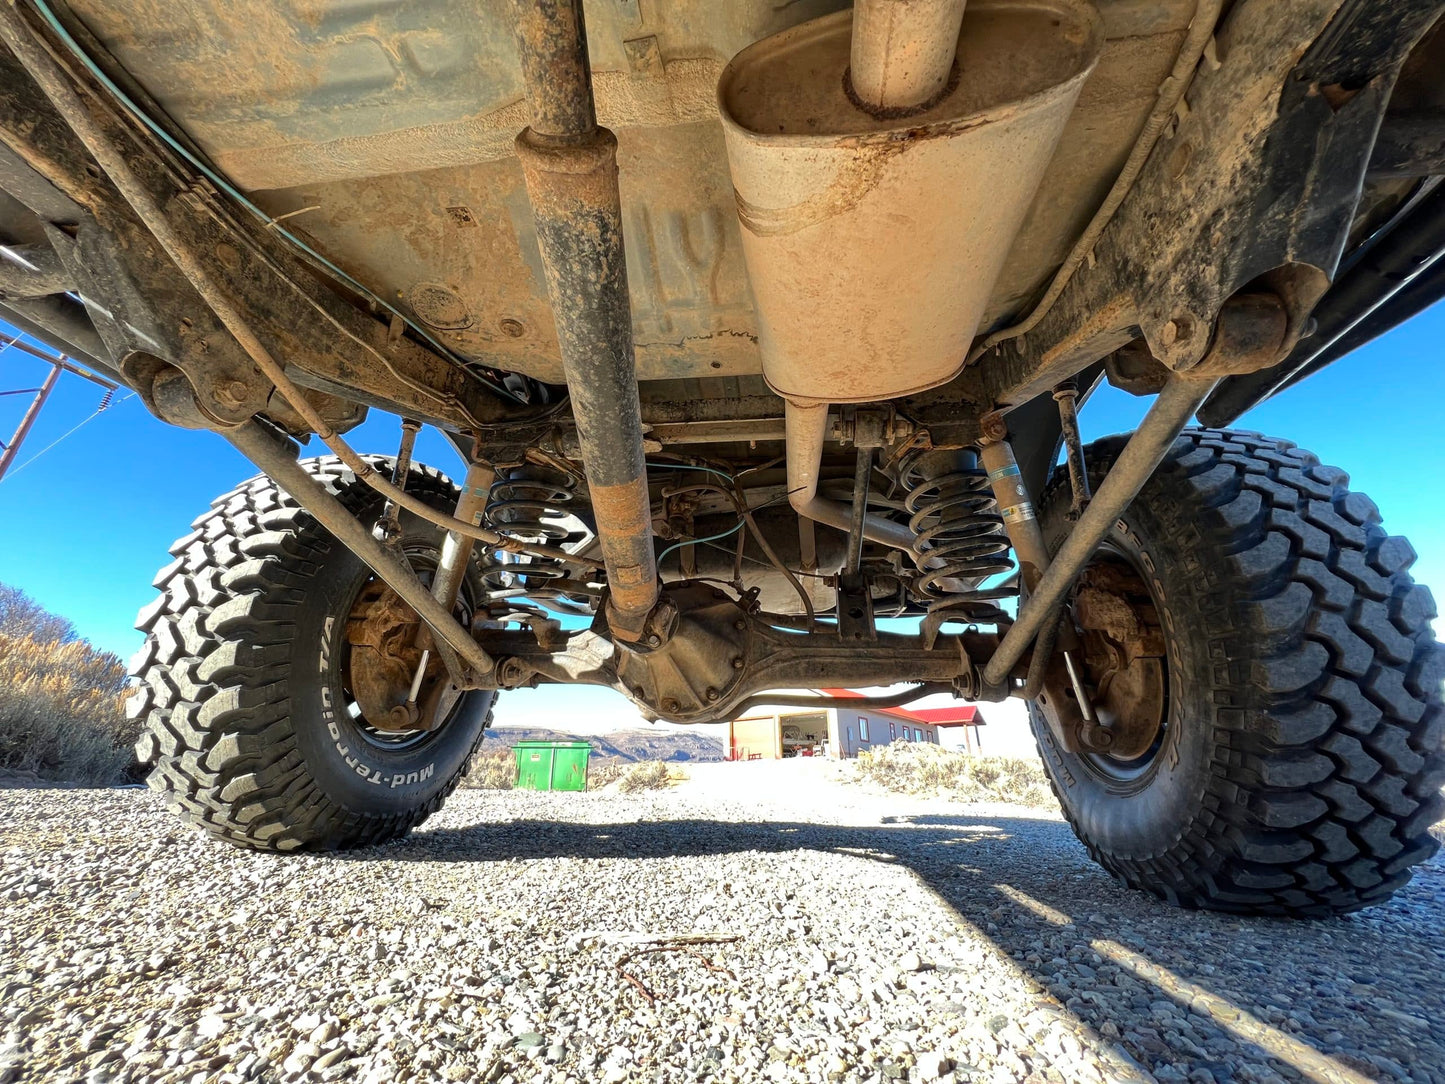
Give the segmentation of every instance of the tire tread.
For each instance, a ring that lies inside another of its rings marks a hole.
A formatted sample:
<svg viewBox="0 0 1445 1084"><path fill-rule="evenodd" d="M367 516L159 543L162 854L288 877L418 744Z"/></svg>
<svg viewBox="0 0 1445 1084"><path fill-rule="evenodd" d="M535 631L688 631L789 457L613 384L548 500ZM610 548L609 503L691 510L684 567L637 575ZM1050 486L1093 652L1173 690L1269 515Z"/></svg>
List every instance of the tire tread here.
<svg viewBox="0 0 1445 1084"><path fill-rule="evenodd" d="M219 839L238 846L265 851L332 850L377 844L401 836L438 810L460 782L491 719L490 713L461 769L431 799L404 813L383 814L347 809L331 800L307 774L289 718L287 646L308 580L336 542L265 475L250 479L217 498L169 550L175 559L156 576L157 599L143 608L136 623L148 640L131 665L139 683L127 710L146 722L135 753L149 770L147 781L175 813ZM306 470L355 512L370 500L370 489L332 456L302 461ZM455 500L454 483L434 468L412 466L406 490L444 503ZM389 472L391 460L375 455L372 465Z"/></svg>
<svg viewBox="0 0 1445 1084"><path fill-rule="evenodd" d="M1183 432L1146 489L1148 499L1184 505L1199 561L1213 560L1227 611L1199 615L1216 656L1230 661L1214 669L1215 746L1205 800L1168 848L1147 856L1116 855L1085 837L1061 787L1053 783L1065 812L1093 857L1122 881L1185 906L1311 917L1349 912L1381 902L1409 881L1409 869L1437 851L1429 828L1445 815L1445 715L1441 692L1445 653L1432 633L1433 598L1407 574L1416 554L1405 539L1385 534L1374 502L1347 489L1348 475L1290 443L1248 432L1195 429ZM1090 466L1103 472L1128 439L1114 436L1089 446ZM1067 478L1057 473L1040 504L1068 501Z"/></svg>

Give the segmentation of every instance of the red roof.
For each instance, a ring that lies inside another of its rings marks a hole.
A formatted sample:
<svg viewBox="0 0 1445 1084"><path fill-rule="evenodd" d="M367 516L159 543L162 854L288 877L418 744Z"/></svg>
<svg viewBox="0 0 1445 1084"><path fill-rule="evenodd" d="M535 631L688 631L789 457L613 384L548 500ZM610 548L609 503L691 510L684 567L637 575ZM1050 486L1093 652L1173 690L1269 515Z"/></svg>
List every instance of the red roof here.
<svg viewBox="0 0 1445 1084"><path fill-rule="evenodd" d="M907 710L908 714L921 721L941 726L974 725L984 725L984 720L979 715L977 707L970 705L961 705L932 708Z"/></svg>
<svg viewBox="0 0 1445 1084"><path fill-rule="evenodd" d="M957 705L916 710L899 707L878 710L882 713L898 716L941 727L968 725L977 726L986 724L975 705ZM845 689L822 689L823 694L842 699L864 699L865 694Z"/></svg>

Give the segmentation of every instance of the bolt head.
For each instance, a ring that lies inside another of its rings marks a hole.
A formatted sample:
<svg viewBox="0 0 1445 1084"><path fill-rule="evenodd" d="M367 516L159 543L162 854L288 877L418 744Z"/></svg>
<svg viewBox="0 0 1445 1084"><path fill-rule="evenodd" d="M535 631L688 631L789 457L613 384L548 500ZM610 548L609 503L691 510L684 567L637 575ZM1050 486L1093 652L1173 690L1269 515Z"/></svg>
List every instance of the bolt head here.
<svg viewBox="0 0 1445 1084"><path fill-rule="evenodd" d="M399 704L388 712L386 718L386 725L388 729L402 730L408 728L413 722L412 712L405 706Z"/></svg>
<svg viewBox="0 0 1445 1084"><path fill-rule="evenodd" d="M980 428L980 434L986 441L995 442L1006 439L1008 431L1006 422L1000 413L996 411L987 414L981 419Z"/></svg>
<svg viewBox="0 0 1445 1084"><path fill-rule="evenodd" d="M710 702L716 701L719 697L719 693L717 689L710 687L706 689L706 699Z"/></svg>
<svg viewBox="0 0 1445 1084"><path fill-rule="evenodd" d="M741 656L734 656L731 661L732 668L736 670L740 670L744 668L745 663Z"/></svg>
<svg viewBox="0 0 1445 1084"><path fill-rule="evenodd" d="M238 380L230 381L216 388L215 393L218 400L229 406L238 406L246 400L247 386L244 381Z"/></svg>

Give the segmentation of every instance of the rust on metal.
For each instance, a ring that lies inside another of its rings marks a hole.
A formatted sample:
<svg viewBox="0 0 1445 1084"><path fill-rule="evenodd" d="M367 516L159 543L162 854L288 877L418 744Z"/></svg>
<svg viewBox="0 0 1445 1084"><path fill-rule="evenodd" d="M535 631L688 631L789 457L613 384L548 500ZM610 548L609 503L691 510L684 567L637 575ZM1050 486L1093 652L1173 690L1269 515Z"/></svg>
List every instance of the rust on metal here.
<svg viewBox="0 0 1445 1084"><path fill-rule="evenodd" d="M1289 343L1289 311L1284 301L1275 293L1250 291L1238 294L1226 300L1219 312L1213 340L1208 351L1197 364L1183 371L1183 375L1200 379L1252 373L1268 367L1283 358ZM1178 334L1177 326L1170 340Z"/></svg>
<svg viewBox="0 0 1445 1084"><path fill-rule="evenodd" d="M1053 396L1057 402L1071 488L1072 499L1068 519L1077 520L1090 499L1090 487L1078 421L1078 387L1072 379L1055 389Z"/></svg>
<svg viewBox="0 0 1445 1084"><path fill-rule="evenodd" d="M1108 754L1121 759L1132 759L1146 754L1157 738L1163 725L1167 693L1163 627L1145 582L1121 560L1105 559L1092 565L1081 574L1073 605L1083 633L1087 671L1096 691L1094 702L1100 722L1112 736Z"/></svg>
<svg viewBox="0 0 1445 1084"><path fill-rule="evenodd" d="M542 137L570 143L578 141L597 127L582 0L515 0L515 29L531 120L530 129Z"/></svg>
<svg viewBox="0 0 1445 1084"><path fill-rule="evenodd" d="M415 611L391 588L377 579L364 587L347 618L346 637L350 647L344 678L366 722L378 730L390 732L432 730L443 719L462 692L451 685L439 655L427 655L419 694L413 704L407 704L411 683L423 659L423 649L417 645L417 633L421 623Z"/></svg>
<svg viewBox="0 0 1445 1084"><path fill-rule="evenodd" d="M1039 632L1055 605L1065 598L1077 577L1115 522L1137 494L1216 382L1211 380L1187 381L1175 377L1166 385L1108 473L1091 502L1051 560L1038 585L983 671L984 687L996 687L1002 684Z"/></svg>
<svg viewBox="0 0 1445 1084"><path fill-rule="evenodd" d="M949 92L950 80L957 78L954 62L966 0L860 0L854 6L847 88L853 101L874 116L897 116L923 110Z"/></svg>
<svg viewBox="0 0 1445 1084"><path fill-rule="evenodd" d="M605 212L615 204L620 205L616 166L617 142L615 135L607 129L595 128L582 140L564 144L541 139L530 128L517 135L515 147L525 179L534 214L538 219L570 218Z"/></svg>
<svg viewBox="0 0 1445 1084"><path fill-rule="evenodd" d="M658 596L658 577L652 541L650 508L625 256L615 135L596 126L581 0L518 0L518 46L534 124L517 136L516 147L530 200L565 373L609 583L608 618L617 638L637 643Z"/></svg>
<svg viewBox="0 0 1445 1084"><path fill-rule="evenodd" d="M608 555L607 568L611 604L615 612L646 614L656 601L656 573L653 559L651 511L645 488L625 483L611 486L593 484L589 486L591 502L604 553Z"/></svg>
<svg viewBox="0 0 1445 1084"><path fill-rule="evenodd" d="M762 369L769 384L791 403L862 402L910 394L939 385L958 374L1010 248L1101 45L1101 23L1091 7L1064 0L1024 6L958 2L869 0L860 8L824 16L755 43L738 54L723 72L718 94L747 267L757 308ZM848 94L850 54L863 77L864 109ZM904 120L892 115L929 98L939 100Z"/></svg>
<svg viewBox="0 0 1445 1084"><path fill-rule="evenodd" d="M535 271L533 241L511 152L515 133L528 123L528 103L520 96L512 5L420 0L404 5L348 4L279 6L269 0L236 0L190 9L183 23L159 0L73 0L69 6L117 62L151 92L160 111L197 140L221 169L273 216L318 206L301 220L331 258L383 296L409 297L415 283L438 280L454 285L478 319L470 328L437 336L450 347L485 364L563 382L545 289ZM816 14L818 5L743 0L726 4L587 4L597 118L621 139L639 371L643 378L758 374L755 322L739 246L714 93L724 60L749 43ZM1153 106L1197 5L1191 0L1102 3L1107 39L1096 73L1090 78L985 314L983 326L998 326L1029 300L1070 250L1082 212L1106 190ZM650 38L660 45L662 68L630 66L624 43ZM377 109L378 84L354 78L356 64L396 74L386 109ZM450 207L468 206L477 226L459 235ZM512 338L498 327L502 316L524 321L528 335ZM1214 19L1196 18L1207 41Z"/></svg>

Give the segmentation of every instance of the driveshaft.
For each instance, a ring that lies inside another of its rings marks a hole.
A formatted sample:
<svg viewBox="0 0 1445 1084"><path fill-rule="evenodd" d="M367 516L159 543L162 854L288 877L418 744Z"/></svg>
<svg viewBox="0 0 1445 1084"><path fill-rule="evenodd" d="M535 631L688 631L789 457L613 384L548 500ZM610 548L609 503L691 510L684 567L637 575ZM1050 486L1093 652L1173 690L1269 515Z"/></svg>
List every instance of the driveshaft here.
<svg viewBox="0 0 1445 1084"><path fill-rule="evenodd" d="M517 35L532 123L515 141L532 210L609 587L608 620L617 638L637 642L659 595L654 552L624 248L615 135L597 125L581 0L517 0Z"/></svg>

